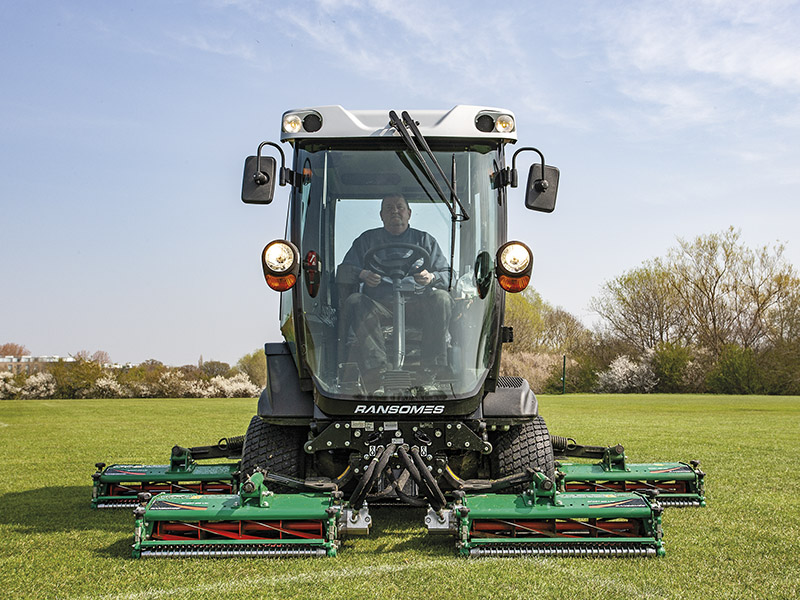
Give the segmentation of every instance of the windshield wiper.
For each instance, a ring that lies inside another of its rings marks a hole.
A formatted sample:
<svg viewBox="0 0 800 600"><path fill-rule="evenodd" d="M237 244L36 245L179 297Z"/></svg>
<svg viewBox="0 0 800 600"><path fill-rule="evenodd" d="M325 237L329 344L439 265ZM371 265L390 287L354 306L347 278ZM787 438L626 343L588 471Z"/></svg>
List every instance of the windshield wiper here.
<svg viewBox="0 0 800 600"><path fill-rule="evenodd" d="M402 111L402 122L395 111L389 111L390 124L396 129L407 146L413 153L419 162L425 175L436 191L440 198L450 210L453 221L466 221L470 218L460 201L452 182L448 179L424 137L407 111ZM415 139L419 142L450 189L451 198L450 201L434 175L416 143ZM407 128L413 133L414 138L409 134ZM460 210L460 215L456 210L456 205Z"/></svg>

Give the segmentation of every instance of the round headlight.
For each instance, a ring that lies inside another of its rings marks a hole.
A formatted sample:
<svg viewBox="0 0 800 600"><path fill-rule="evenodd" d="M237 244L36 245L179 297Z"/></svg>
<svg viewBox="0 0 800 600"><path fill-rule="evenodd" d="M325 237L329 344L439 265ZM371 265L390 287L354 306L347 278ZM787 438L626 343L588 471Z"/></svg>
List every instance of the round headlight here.
<svg viewBox="0 0 800 600"><path fill-rule="evenodd" d="M283 122L283 128L284 132L288 133L293 134L300 132L302 125L302 120L298 115L294 114L289 114L284 117Z"/></svg>
<svg viewBox="0 0 800 600"><path fill-rule="evenodd" d="M513 243L506 246L502 251L500 257L501 266L510 274L516 274L524 272L529 266L532 257L530 251L523 244L517 243Z"/></svg>
<svg viewBox="0 0 800 600"><path fill-rule="evenodd" d="M495 127L496 131L503 133L507 133L513 131L515 126L514 119L509 115L500 115L495 122Z"/></svg>
<svg viewBox="0 0 800 600"><path fill-rule="evenodd" d="M265 248L263 257L264 263L269 270L276 274L285 273L293 268L295 261L295 255L293 249L286 243L281 241L277 241L270 244Z"/></svg>

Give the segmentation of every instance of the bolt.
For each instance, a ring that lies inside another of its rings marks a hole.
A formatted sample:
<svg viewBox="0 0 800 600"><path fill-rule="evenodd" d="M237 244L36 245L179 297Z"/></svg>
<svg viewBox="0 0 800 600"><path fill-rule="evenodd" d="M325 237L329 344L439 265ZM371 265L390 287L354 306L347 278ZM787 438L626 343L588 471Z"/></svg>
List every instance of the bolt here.
<svg viewBox="0 0 800 600"><path fill-rule="evenodd" d="M350 445L350 441L345 441L344 443L345 447L349 447Z"/></svg>
<svg viewBox="0 0 800 600"><path fill-rule="evenodd" d="M418 427L417 426L413 426L412 429L413 433L414 432L418 431Z"/></svg>
<svg viewBox="0 0 800 600"><path fill-rule="evenodd" d="M448 447L452 447L452 442L448 441L447 440L446 446Z"/></svg>
<svg viewBox="0 0 800 600"><path fill-rule="evenodd" d="M448 429L452 429L452 424L447 424L446 428Z"/></svg>
<svg viewBox="0 0 800 600"><path fill-rule="evenodd" d="M442 474L443 473L443 469L439 468L438 467L437 472L438 474Z"/></svg>
<svg viewBox="0 0 800 600"><path fill-rule="evenodd" d="M333 445L332 441L328 440L330 441L327 441L326 445L329 447Z"/></svg>
<svg viewBox="0 0 800 600"><path fill-rule="evenodd" d="M442 432L440 429L436 429L434 432L435 437L439 438L440 437L442 436Z"/></svg>
<svg viewBox="0 0 800 600"><path fill-rule="evenodd" d="M431 461L433 460L433 456L429 454L427 455L426 456L426 460Z"/></svg>
<svg viewBox="0 0 800 600"><path fill-rule="evenodd" d="M469 447L470 446L470 442L469 441L465 441L464 444L465 447Z"/></svg>
<svg viewBox="0 0 800 600"><path fill-rule="evenodd" d="M351 428L350 427L350 423L345 423L344 427L347 429Z"/></svg>
<svg viewBox="0 0 800 600"><path fill-rule="evenodd" d="M341 425L340 423L336 423L335 426L336 429L338 429L342 426Z"/></svg>
<svg viewBox="0 0 800 600"><path fill-rule="evenodd" d="M456 429L460 430L462 428L462 424L460 423L459 423L456 425Z"/></svg>
<svg viewBox="0 0 800 600"><path fill-rule="evenodd" d="M397 431L396 429L395 436L397 438L402 438L403 436L402 431L398 429Z"/></svg>
<svg viewBox="0 0 800 600"><path fill-rule="evenodd" d="M353 435L357 438L362 436L360 435L362 435L360 430L355 430Z"/></svg>

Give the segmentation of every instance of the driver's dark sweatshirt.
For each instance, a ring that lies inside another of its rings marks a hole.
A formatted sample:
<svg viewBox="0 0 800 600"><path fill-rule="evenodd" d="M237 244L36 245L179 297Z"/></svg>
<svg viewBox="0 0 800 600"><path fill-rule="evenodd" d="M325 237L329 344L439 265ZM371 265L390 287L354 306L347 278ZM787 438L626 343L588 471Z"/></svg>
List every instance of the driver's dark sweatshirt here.
<svg viewBox="0 0 800 600"><path fill-rule="evenodd" d="M441 250L435 238L426 232L409 227L399 235L392 235L385 228L381 227L366 231L356 238L344 258L339 270L339 281L350 280L354 275L357 279L359 272L365 268L364 259L367 252L371 249L382 245L400 243L418 245L424 249L430 254L431 266L427 269L434 277L433 281L419 291L434 287L446 290L450 280L450 272L447 259ZM379 285L375 287L363 286L362 292L368 296L378 301L387 302L392 294L391 283L384 277Z"/></svg>

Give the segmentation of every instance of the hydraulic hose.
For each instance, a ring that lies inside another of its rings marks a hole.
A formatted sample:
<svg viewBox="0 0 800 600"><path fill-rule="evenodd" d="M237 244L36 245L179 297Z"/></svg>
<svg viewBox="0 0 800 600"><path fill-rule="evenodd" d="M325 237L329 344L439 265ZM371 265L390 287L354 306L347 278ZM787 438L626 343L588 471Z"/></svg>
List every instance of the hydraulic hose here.
<svg viewBox="0 0 800 600"><path fill-rule="evenodd" d="M358 483L350 499L351 506L356 510L360 509L363 504L366 497L380 475L386 468L391 457L395 452L396 448L396 444L391 444L385 448L379 458L373 458L368 467L364 475Z"/></svg>
<svg viewBox="0 0 800 600"><path fill-rule="evenodd" d="M445 506L446 501L442 492L435 480L432 474L424 463L420 455L418 447L412 447L411 452L411 456L420 473L423 486L423 490L427 491L426 495L432 508L436 511L440 510Z"/></svg>

